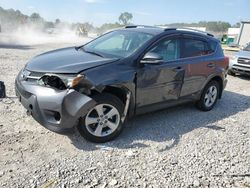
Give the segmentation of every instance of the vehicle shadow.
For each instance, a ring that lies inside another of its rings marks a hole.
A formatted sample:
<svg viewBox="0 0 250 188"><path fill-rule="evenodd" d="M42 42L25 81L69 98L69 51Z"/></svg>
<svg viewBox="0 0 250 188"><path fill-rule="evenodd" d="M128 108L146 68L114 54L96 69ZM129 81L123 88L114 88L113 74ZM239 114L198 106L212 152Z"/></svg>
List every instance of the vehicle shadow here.
<svg viewBox="0 0 250 188"><path fill-rule="evenodd" d="M246 75L238 75L235 77L237 77L243 80L249 80L250 82L250 76Z"/></svg>
<svg viewBox="0 0 250 188"><path fill-rule="evenodd" d="M0 42L0 50L1 48L8 49L16 49L23 50L27 50L34 49L32 47L28 45L24 45L10 44L1 44Z"/></svg>
<svg viewBox="0 0 250 188"><path fill-rule="evenodd" d="M162 143L164 147L158 151L169 150L178 144L182 135L183 135L198 128L206 128L218 131L225 131L226 127L221 127L216 125L217 121L227 118L239 112L247 110L250 106L250 96L247 96L225 90L221 101L220 99L213 110L208 112L202 112L196 109L192 103L187 104L139 116L136 117L126 123L123 133L113 141L103 144L97 144L91 143L80 137L78 133L75 133L67 136L71 139L73 145L80 150L90 151L89 150L101 149L108 150L114 148L124 149L128 148L145 147L149 147L147 140Z"/></svg>

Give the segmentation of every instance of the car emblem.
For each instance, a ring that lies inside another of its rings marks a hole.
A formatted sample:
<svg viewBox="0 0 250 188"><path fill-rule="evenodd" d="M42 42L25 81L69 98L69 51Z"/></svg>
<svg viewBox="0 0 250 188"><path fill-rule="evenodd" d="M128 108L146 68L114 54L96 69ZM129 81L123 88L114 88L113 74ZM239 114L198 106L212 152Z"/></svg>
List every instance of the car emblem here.
<svg viewBox="0 0 250 188"><path fill-rule="evenodd" d="M21 75L24 80L28 78L27 77L32 73L30 71L24 70L22 71L22 75Z"/></svg>

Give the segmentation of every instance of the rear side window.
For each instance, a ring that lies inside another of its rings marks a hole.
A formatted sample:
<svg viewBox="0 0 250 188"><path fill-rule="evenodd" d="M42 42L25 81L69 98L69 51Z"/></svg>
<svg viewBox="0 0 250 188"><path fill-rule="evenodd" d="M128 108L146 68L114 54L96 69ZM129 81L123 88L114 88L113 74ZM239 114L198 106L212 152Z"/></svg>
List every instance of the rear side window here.
<svg viewBox="0 0 250 188"><path fill-rule="evenodd" d="M182 41L183 47L182 58L195 57L206 55L213 53L214 50L211 49L211 47L209 47L208 43L202 40L194 39L183 38Z"/></svg>
<svg viewBox="0 0 250 188"><path fill-rule="evenodd" d="M210 46L210 48L213 54L214 51L215 53L218 43L214 41L211 41Z"/></svg>

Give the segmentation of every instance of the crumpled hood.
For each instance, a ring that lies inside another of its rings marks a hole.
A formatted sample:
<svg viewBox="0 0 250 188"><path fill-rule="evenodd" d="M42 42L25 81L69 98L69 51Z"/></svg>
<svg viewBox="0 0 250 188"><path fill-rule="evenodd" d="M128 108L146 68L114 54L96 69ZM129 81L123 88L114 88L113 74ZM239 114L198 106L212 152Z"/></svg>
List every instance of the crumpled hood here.
<svg viewBox="0 0 250 188"><path fill-rule="evenodd" d="M35 57L27 64L26 69L30 71L36 72L57 73L78 73L84 70L94 67L114 62L118 60L117 58L104 58L88 53L87 53L80 49L78 50L77 51L75 47L68 47L70 48L65 48L52 51L44 53Z"/></svg>
<svg viewBox="0 0 250 188"><path fill-rule="evenodd" d="M238 57L249 58L250 60L250 51L242 51L244 50L237 52L235 55Z"/></svg>

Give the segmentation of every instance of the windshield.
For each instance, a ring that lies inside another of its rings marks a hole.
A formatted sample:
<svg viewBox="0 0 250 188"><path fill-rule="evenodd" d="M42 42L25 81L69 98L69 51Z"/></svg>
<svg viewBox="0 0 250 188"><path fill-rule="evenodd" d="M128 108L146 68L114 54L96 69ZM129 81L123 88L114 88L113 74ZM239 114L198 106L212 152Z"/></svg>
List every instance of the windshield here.
<svg viewBox="0 0 250 188"><path fill-rule="evenodd" d="M129 31L114 31L110 33L109 33L98 38L97 39L92 41L84 46L83 47L86 52L88 52L103 55L101 56L110 55L118 57L127 57L131 55L145 43L154 36L146 33Z"/></svg>
<svg viewBox="0 0 250 188"><path fill-rule="evenodd" d="M246 51L250 51L250 44L249 44L242 50Z"/></svg>

